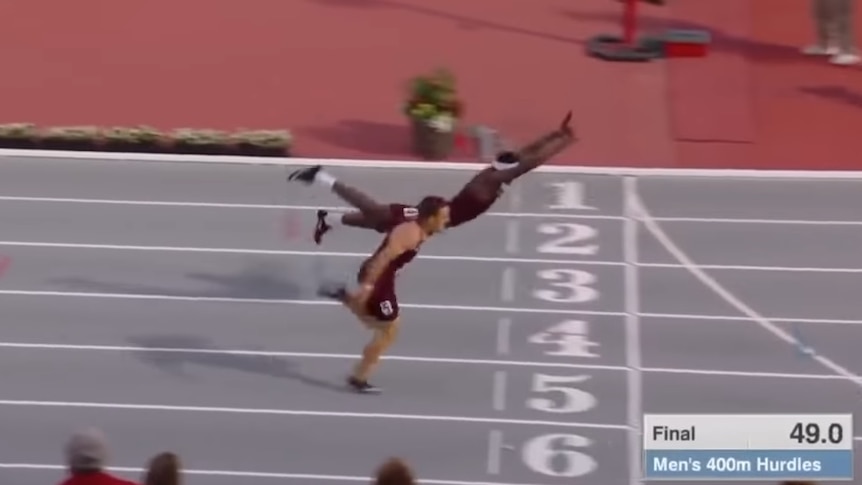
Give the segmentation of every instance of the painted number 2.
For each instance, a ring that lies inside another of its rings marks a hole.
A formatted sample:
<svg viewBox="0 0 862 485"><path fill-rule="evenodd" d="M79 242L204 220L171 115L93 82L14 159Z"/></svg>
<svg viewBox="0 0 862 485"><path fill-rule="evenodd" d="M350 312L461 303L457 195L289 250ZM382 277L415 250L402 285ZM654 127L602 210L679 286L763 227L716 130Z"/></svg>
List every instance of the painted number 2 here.
<svg viewBox="0 0 862 485"><path fill-rule="evenodd" d="M555 189L555 203L548 206L550 209L567 210L596 210L596 208L585 204L585 199L584 186L581 182L567 181L565 182L555 182L548 184Z"/></svg>
<svg viewBox="0 0 862 485"><path fill-rule="evenodd" d="M595 255L599 248L599 244L594 244L574 245L586 241L597 238L598 232L595 228L581 224L571 223L546 223L538 226L537 231L542 234L552 236L559 236L538 246L538 252L542 253L557 254L580 255Z"/></svg>

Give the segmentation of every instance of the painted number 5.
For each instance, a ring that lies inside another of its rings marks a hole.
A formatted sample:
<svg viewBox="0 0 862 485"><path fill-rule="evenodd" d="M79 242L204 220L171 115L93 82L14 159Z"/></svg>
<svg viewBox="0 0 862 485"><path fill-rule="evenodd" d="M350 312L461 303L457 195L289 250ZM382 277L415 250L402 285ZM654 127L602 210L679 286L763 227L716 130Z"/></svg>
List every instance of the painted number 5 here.
<svg viewBox="0 0 862 485"><path fill-rule="evenodd" d="M574 244L596 238L598 231L592 227L573 223L546 223L538 226L538 232L542 234L559 237L546 242L538 247L538 252L543 253L559 254L582 255L595 255L600 247L596 244L576 246Z"/></svg>
<svg viewBox="0 0 862 485"><path fill-rule="evenodd" d="M591 443L589 439L578 435L560 434L549 434L536 437L526 443L522 451L522 457L525 463L535 472L550 476L570 478L582 476L593 472L597 467L595 460L590 456L574 449L588 447Z"/></svg>
<svg viewBox="0 0 862 485"><path fill-rule="evenodd" d="M590 376L557 376L541 374L534 374L533 379L532 391L538 393L558 393L562 398L559 403L550 397L540 398L531 398L526 402L529 407L536 410L553 413L574 413L586 411L594 407L597 401L593 395L570 385L584 383Z"/></svg>
<svg viewBox="0 0 862 485"><path fill-rule="evenodd" d="M546 289L536 290L532 293L536 298L557 303L582 303L597 300L600 293L589 285L596 283L596 277L591 273L585 271L569 269L548 269L538 272L539 278L550 282L551 286L563 289L565 291L560 291L552 289Z"/></svg>

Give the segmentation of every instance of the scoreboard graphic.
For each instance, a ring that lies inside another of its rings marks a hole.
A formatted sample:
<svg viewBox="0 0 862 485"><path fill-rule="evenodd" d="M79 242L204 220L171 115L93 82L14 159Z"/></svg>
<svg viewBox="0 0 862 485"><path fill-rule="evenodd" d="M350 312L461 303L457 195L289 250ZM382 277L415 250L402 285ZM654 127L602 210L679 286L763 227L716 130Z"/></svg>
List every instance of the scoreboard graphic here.
<svg viewBox="0 0 862 485"><path fill-rule="evenodd" d="M736 480L741 481L764 480L811 480L852 481L854 476L853 455L853 418L851 414L754 415L674 414L645 414L643 422L643 480Z"/></svg>

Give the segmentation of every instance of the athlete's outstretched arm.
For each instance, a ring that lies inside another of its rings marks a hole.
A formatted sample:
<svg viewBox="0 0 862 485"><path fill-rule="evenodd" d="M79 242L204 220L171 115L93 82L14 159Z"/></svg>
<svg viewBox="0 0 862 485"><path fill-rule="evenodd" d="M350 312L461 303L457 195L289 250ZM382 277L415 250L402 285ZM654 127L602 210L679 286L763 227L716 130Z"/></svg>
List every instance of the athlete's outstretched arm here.
<svg viewBox="0 0 862 485"><path fill-rule="evenodd" d="M569 147L576 139L570 124L572 116L571 110L565 117L558 128L519 150L518 154L519 162L517 166L511 169L494 172L495 177L504 183L510 183L514 180L540 166Z"/></svg>

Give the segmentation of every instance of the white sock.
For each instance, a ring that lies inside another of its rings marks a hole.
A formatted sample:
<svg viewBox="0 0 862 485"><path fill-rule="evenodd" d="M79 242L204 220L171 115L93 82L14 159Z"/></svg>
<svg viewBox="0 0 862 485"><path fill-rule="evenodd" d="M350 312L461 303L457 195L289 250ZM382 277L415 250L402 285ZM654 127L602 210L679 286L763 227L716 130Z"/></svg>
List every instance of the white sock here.
<svg viewBox="0 0 862 485"><path fill-rule="evenodd" d="M320 169L315 175L314 182L319 184L327 188L331 189L336 181L335 177Z"/></svg>

